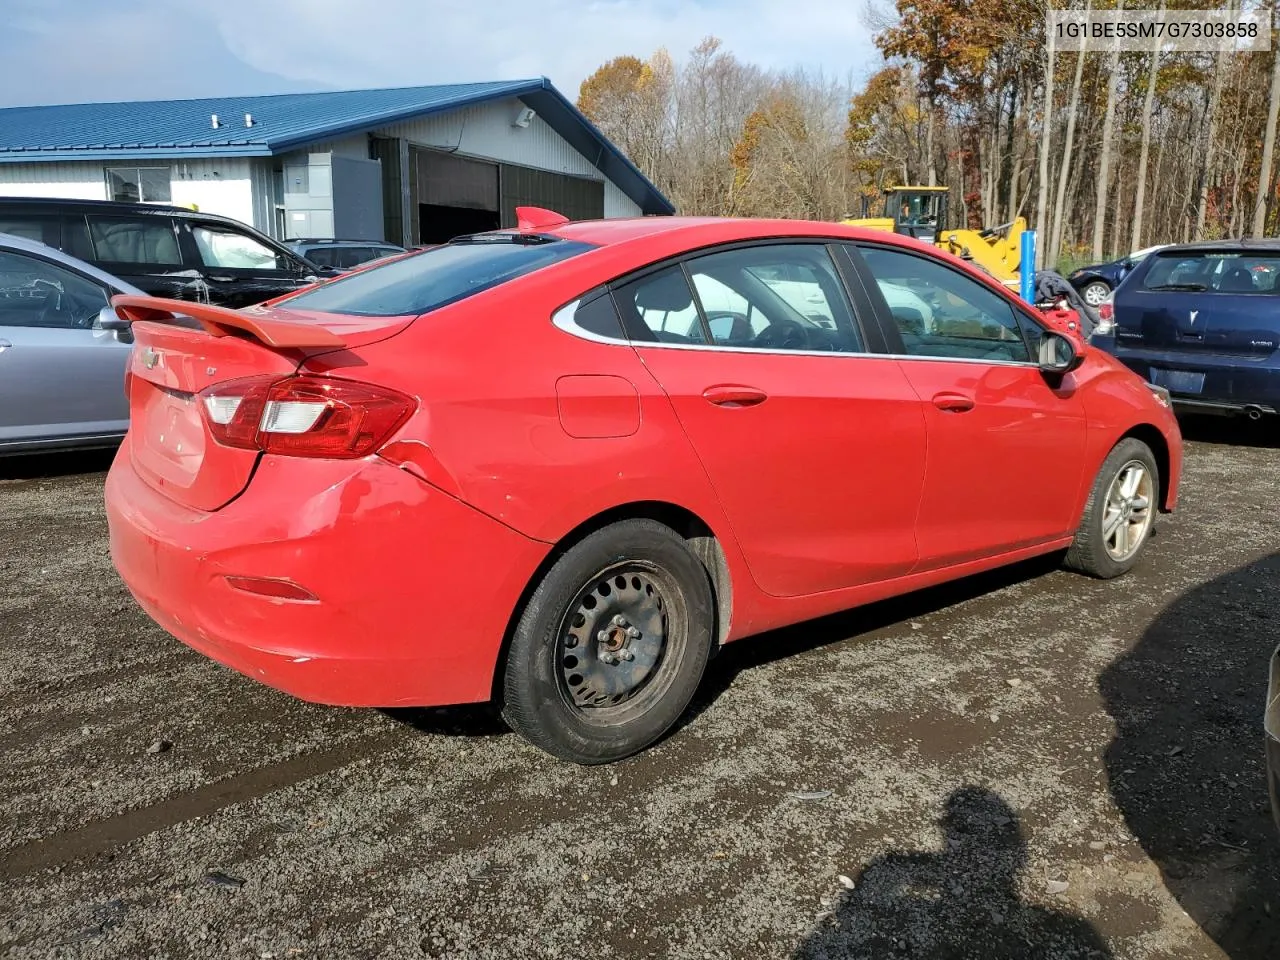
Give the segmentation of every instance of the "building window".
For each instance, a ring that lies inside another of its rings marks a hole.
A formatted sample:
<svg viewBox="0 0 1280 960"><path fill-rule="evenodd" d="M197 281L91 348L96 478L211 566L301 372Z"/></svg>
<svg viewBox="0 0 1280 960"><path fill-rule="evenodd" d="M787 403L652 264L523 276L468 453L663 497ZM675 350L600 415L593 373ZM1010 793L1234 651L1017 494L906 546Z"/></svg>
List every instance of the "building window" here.
<svg viewBox="0 0 1280 960"><path fill-rule="evenodd" d="M106 172L108 193L111 200L130 202L171 202L170 167L107 167Z"/></svg>

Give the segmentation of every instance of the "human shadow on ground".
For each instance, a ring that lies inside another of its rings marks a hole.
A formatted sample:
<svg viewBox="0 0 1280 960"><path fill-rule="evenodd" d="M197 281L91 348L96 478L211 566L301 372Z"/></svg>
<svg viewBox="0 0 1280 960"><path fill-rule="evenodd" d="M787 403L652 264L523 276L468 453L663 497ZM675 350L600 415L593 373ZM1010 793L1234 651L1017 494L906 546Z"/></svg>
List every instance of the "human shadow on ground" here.
<svg viewBox="0 0 1280 960"><path fill-rule="evenodd" d="M1105 757L1111 792L1134 835L1162 872L1164 883L1185 911L1234 960L1273 960L1280 955L1280 840L1269 811L1262 723L1270 655L1280 641L1280 556L1279 552L1192 589L1177 599L1150 625L1136 645L1105 670L1099 684L1117 731Z"/></svg>
<svg viewBox="0 0 1280 960"><path fill-rule="evenodd" d="M947 799L941 823L944 835L941 851L893 851L870 862L854 879L854 887L842 895L832 917L807 938L796 953L797 960L832 960L848 958L929 958L933 960L1034 960L1077 960L1112 957L1100 934L1083 918L1024 902L1018 895L1017 879L1028 858L1016 814L1002 797L987 789L968 785L954 790Z"/></svg>

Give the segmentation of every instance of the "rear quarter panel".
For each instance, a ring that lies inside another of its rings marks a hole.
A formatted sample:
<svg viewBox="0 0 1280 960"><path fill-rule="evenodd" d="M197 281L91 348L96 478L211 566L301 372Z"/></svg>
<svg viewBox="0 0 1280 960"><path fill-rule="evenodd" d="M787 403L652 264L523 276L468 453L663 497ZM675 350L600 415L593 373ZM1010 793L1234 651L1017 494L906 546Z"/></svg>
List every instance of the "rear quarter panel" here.
<svg viewBox="0 0 1280 960"><path fill-rule="evenodd" d="M749 600L741 593L751 581L712 486L675 416L672 405L628 343L594 343L554 327L552 313L599 280L591 275L565 282L562 271L543 271L516 283L485 292L420 318L404 333L381 343L313 358L305 368L385 384L419 398L420 408L397 436L398 453L415 444L420 448L412 456L427 481L525 536L553 545L601 513L626 505L655 502L681 507L701 519L721 543L734 587L734 615L749 614ZM602 418L582 415L592 377L605 384L599 398ZM633 387L635 400L620 404L619 383ZM569 418L557 397L557 384L577 414ZM616 410L617 430L600 428ZM573 378L573 390L564 390L565 378Z"/></svg>

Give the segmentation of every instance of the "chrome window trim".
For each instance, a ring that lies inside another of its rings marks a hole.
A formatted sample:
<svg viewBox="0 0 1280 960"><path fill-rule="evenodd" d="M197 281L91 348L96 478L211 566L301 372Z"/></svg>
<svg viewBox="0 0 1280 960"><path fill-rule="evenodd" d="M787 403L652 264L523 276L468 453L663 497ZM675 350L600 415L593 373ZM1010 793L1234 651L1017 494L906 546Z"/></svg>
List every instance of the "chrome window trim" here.
<svg viewBox="0 0 1280 960"><path fill-rule="evenodd" d="M561 307L552 314L552 322L554 326L571 335L588 341L610 345L630 346L632 342L624 338L620 339L610 338L587 330L574 322L574 315L582 303L583 298L579 297L569 303Z"/></svg>
<svg viewBox="0 0 1280 960"><path fill-rule="evenodd" d="M975 364L1037 368L1039 364L1028 361L1016 361L866 352L791 350L784 350L737 347L697 343L681 344L658 341L641 341L609 338L584 329L574 322L573 317L583 299L578 298L555 311L552 316L552 324L565 333L588 341L615 346L629 346L636 349L694 350L753 355L784 356L802 356L836 358L847 357Z"/></svg>

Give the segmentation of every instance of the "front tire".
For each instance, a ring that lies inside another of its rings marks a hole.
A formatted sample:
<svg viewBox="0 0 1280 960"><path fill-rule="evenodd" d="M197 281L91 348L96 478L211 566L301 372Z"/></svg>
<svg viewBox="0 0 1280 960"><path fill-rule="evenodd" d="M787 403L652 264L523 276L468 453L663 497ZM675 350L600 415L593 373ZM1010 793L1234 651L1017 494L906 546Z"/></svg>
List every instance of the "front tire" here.
<svg viewBox="0 0 1280 960"><path fill-rule="evenodd" d="M1110 286L1102 281L1093 281L1085 285L1080 292L1082 298L1090 307L1097 309L1111 292Z"/></svg>
<svg viewBox="0 0 1280 960"><path fill-rule="evenodd" d="M663 736L681 718L700 682L714 641L716 607L709 574L682 538L665 525L644 518L613 523L581 540L556 561L537 586L516 624L505 668L503 716L507 723L535 746L559 758L586 765L609 763L639 752Z"/></svg>
<svg viewBox="0 0 1280 960"><path fill-rule="evenodd" d="M1158 467L1154 454L1146 444L1134 438L1126 438L1116 445L1103 463L1091 490L1080 525L1066 558L1067 567L1101 579L1112 579L1129 571L1137 562L1150 536L1158 509L1160 482Z"/></svg>

